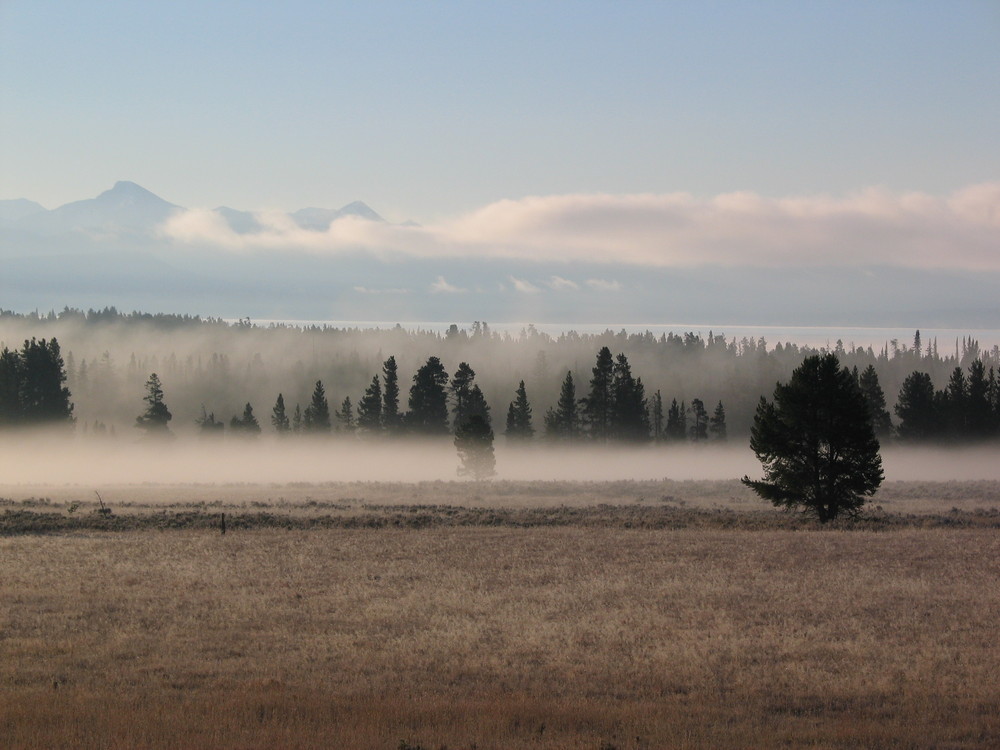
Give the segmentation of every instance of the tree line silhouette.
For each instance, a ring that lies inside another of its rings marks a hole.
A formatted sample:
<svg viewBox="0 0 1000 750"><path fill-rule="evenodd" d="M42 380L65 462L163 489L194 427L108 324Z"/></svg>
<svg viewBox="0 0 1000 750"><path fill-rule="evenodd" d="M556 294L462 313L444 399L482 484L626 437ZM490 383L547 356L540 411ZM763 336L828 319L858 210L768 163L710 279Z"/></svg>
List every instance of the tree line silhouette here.
<svg viewBox="0 0 1000 750"><path fill-rule="evenodd" d="M425 434L425 424L441 424L440 412L427 414L419 398L412 409L397 372L407 371L434 380L436 368L425 369L432 351L447 381L447 399L464 409L465 391L451 392L451 381L468 377L461 364L478 363L477 397L508 420L496 428L511 440L585 440L614 443L687 440L711 441L748 435L758 395L768 392L809 354L829 351L853 371L867 397L880 440L957 442L995 438L1000 430L997 378L1000 350L982 351L972 336L955 341L954 348L939 348L936 340L921 343L919 331L910 347L893 340L881 348L835 345L821 349L713 334L565 333L555 338L528 326L518 334L497 332L481 322L466 330L453 325L446 332L274 325L234 324L188 316L125 314L110 310L20 315L0 311L0 341L25 333L24 342L74 341L62 369L61 388L72 389L75 406L66 390L62 415L43 417L27 393L42 380L26 362L39 354L5 348L0 381L0 425L79 420L78 432L109 432L133 423L149 372L157 372L179 425L199 424L206 434L250 434L285 430L254 414L253 404L271 403L279 391L288 433L323 431L368 435ZM336 407L312 402L316 383L340 392ZM384 373L386 349L398 365L395 379ZM461 363L452 377L444 371L444 361ZM456 429L452 413L447 432ZM898 395L888 405L886 393Z"/></svg>

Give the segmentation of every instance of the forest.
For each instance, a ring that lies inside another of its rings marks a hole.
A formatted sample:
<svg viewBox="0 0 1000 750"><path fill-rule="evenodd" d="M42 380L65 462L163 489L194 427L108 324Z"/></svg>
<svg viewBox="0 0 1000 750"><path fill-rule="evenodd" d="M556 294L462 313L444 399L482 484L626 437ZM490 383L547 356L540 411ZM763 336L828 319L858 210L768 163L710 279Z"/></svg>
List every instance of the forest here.
<svg viewBox="0 0 1000 750"><path fill-rule="evenodd" d="M237 323L191 316L68 309L43 315L0 311L0 426L6 429L52 423L74 425L76 434L102 438L165 434L250 438L260 434L332 434L360 439L404 435L450 435L476 416L509 441L586 441L591 443L714 442L746 438L758 402L810 354L831 351L856 375L881 441L958 443L996 439L1000 433L1000 350L983 350L971 335L954 342L922 341L918 330L911 342L888 341L879 351L838 342L827 350L747 338L726 338L724 333L633 334L608 330L600 334L565 333L555 338L527 325L519 334L500 333L477 321L468 329L453 325L444 333L402 328L372 329Z"/></svg>

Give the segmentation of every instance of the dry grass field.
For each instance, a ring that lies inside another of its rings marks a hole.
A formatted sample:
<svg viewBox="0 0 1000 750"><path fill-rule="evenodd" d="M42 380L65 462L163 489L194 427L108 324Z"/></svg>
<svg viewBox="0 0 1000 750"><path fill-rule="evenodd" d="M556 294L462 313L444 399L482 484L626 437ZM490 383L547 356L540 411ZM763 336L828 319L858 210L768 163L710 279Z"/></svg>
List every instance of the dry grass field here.
<svg viewBox="0 0 1000 750"><path fill-rule="evenodd" d="M948 525L949 498L937 524L920 520L927 491L902 486L887 502L909 521L819 528L734 497L734 508L714 509L729 489L692 484L688 497L630 485L609 506L583 502L584 523L440 523L369 527L240 525L239 515L264 508L288 514L385 513L369 503L392 501L391 488L285 488L281 502L272 488L244 489L261 507L239 508L238 489L192 490L195 509L224 510L231 522L226 535L208 523L173 529L150 525L114 532L86 524L48 533L6 531L0 538L0 746L16 748L480 748L710 748L811 747L987 748L1000 746L1000 549L994 485L979 487L980 504L957 515L990 522ZM635 508L697 517L768 517L775 523L683 523L648 529L633 524ZM460 491L474 504L514 490L498 484L480 492L469 484L444 483L438 515L447 519ZM115 517L159 513L167 488L151 488L129 509L116 493ZM6 513L25 510L68 517L68 497L8 502ZM396 504L404 506L429 488L397 486ZM538 496L563 492L543 485ZM71 515L94 516L89 505Z"/></svg>

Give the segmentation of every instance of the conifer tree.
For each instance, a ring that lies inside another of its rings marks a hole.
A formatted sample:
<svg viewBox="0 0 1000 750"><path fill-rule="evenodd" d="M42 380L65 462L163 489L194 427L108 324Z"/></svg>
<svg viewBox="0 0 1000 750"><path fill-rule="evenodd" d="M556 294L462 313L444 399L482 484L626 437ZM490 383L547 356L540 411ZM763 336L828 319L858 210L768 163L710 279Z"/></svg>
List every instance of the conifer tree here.
<svg viewBox="0 0 1000 750"><path fill-rule="evenodd" d="M599 442L607 442L611 434L614 399L613 388L614 360L608 347L602 347L598 354L590 383L590 389L587 397L582 400L583 411L589 436Z"/></svg>
<svg viewBox="0 0 1000 750"><path fill-rule="evenodd" d="M306 408L302 417L302 432L317 434L329 433L331 429L330 413L329 406L322 381L318 380L315 385L310 404Z"/></svg>
<svg viewBox="0 0 1000 750"><path fill-rule="evenodd" d="M641 442L649 439L649 418L642 380L633 378L627 356L621 352L614 362L611 390L611 412L609 428L610 436L616 439L632 442Z"/></svg>
<svg viewBox="0 0 1000 750"><path fill-rule="evenodd" d="M687 431L686 408L683 402L679 405L676 399L672 399L671 405L668 410L665 433L668 440L675 441L681 441L687 439Z"/></svg>
<svg viewBox="0 0 1000 750"><path fill-rule="evenodd" d="M461 362L453 376L450 385L450 391L453 401L453 423L456 428L465 422L468 414L468 400L475 376L475 371L465 362Z"/></svg>
<svg viewBox="0 0 1000 750"><path fill-rule="evenodd" d="M303 414L300 406L297 402L291 421L291 432L295 434L301 433L303 429Z"/></svg>
<svg viewBox="0 0 1000 750"><path fill-rule="evenodd" d="M556 407L548 410L544 418L546 439L561 441L575 440L580 437L580 420L577 400L575 394L575 386L571 371L568 371L561 385L560 394Z"/></svg>
<svg viewBox="0 0 1000 750"><path fill-rule="evenodd" d="M967 437L976 440L980 440L990 437L994 430L992 405L990 401L990 387L984 363L978 358L970 364L967 382Z"/></svg>
<svg viewBox="0 0 1000 750"><path fill-rule="evenodd" d="M658 443L662 441L664 437L664 422L665 416L663 408L663 400L660 390L656 390L652 400L652 418L651 423L654 442Z"/></svg>
<svg viewBox="0 0 1000 750"><path fill-rule="evenodd" d="M22 412L20 398L21 363L18 354L5 347L0 352L0 427L13 426L19 424L22 420Z"/></svg>
<svg viewBox="0 0 1000 750"><path fill-rule="evenodd" d="M143 398L147 405L145 411L136 420L136 427L144 430L147 438L163 438L171 435L167 423L172 419L172 415L165 404L161 381L156 373L152 373L146 383L146 394Z"/></svg>
<svg viewBox="0 0 1000 750"><path fill-rule="evenodd" d="M471 413L465 423L457 429L454 441L460 461L458 472L460 476L469 476L478 481L491 477L495 475L494 435L488 421L481 413Z"/></svg>
<svg viewBox="0 0 1000 750"><path fill-rule="evenodd" d="M344 432L352 435L356 427L352 403L349 397L345 397L341 405L340 409L334 413L340 425L339 429Z"/></svg>
<svg viewBox="0 0 1000 750"><path fill-rule="evenodd" d="M286 411L283 395L279 392L274 406L272 410L271 423L275 430L279 436L284 436L288 434L290 430L290 423Z"/></svg>
<svg viewBox="0 0 1000 750"><path fill-rule="evenodd" d="M73 405L70 401L70 390L64 385L67 377L58 342L55 338L37 340L26 340L20 353L19 362L14 371L17 383L20 421L27 424L48 424L57 423L72 424Z"/></svg>
<svg viewBox="0 0 1000 750"><path fill-rule="evenodd" d="M892 425L889 413L886 407L885 397L878 378L874 365L869 364L861 374L857 381L860 389L865 398L877 437L881 440L890 437Z"/></svg>
<svg viewBox="0 0 1000 750"><path fill-rule="evenodd" d="M691 440L696 443L707 440L708 434L708 414L701 399L696 398L692 400L691 411L693 421L690 427L690 432Z"/></svg>
<svg viewBox="0 0 1000 750"><path fill-rule="evenodd" d="M727 430L725 410L722 402L720 399L709 421L709 431L713 440L724 443L727 439Z"/></svg>
<svg viewBox="0 0 1000 750"><path fill-rule="evenodd" d="M895 407L895 412L900 421L897 428L900 439L910 441L920 441L934 439L940 436L942 429L942 423L939 411L939 405L930 375L924 372L914 371L903 381Z"/></svg>
<svg viewBox="0 0 1000 750"><path fill-rule="evenodd" d="M199 427L200 437L204 439L206 438L221 437L224 431L224 423L216 420L214 412L207 412L204 404L202 404L200 417L196 419L196 423Z"/></svg>
<svg viewBox="0 0 1000 750"><path fill-rule="evenodd" d="M383 395L379 377L376 373L373 378L358 406L357 426L364 435L374 435L382 432L382 401Z"/></svg>
<svg viewBox="0 0 1000 750"><path fill-rule="evenodd" d="M528 401L524 381L521 380L514 399L510 404L508 410L505 436L508 441L516 442L530 440L534 434L532 423L532 410Z"/></svg>
<svg viewBox="0 0 1000 750"><path fill-rule="evenodd" d="M243 413L241 417L233 416L230 422L230 426L231 432L237 435L245 437L255 437L259 435L261 431L259 423L253 412L252 407L250 403L246 403Z"/></svg>
<svg viewBox="0 0 1000 750"><path fill-rule="evenodd" d="M399 410L399 391L397 365L394 356L390 356L383 364L383 388L382 423L387 434L393 435L399 433L401 421Z"/></svg>
<svg viewBox="0 0 1000 750"><path fill-rule="evenodd" d="M415 373L409 395L409 411L406 417L407 428L417 434L428 435L443 435L449 432L449 425L446 386L448 382L448 375L438 357L432 356Z"/></svg>

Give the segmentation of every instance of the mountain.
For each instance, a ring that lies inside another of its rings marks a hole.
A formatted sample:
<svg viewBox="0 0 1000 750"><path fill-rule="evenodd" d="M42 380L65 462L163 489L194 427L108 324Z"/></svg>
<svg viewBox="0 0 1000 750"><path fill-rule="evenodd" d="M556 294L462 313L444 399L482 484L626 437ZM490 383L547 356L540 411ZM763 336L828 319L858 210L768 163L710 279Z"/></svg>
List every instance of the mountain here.
<svg viewBox="0 0 1000 750"><path fill-rule="evenodd" d="M294 221L303 229L315 231L324 231L328 230L333 221L343 217L352 216L372 221L384 222L383 218L363 202L355 201L339 209L305 208L294 212L290 214Z"/></svg>
<svg viewBox="0 0 1000 750"><path fill-rule="evenodd" d="M10 226L27 217L34 214L42 213L48 211L43 206L33 201L25 199L15 199L13 200L0 200L0 227Z"/></svg>
<svg viewBox="0 0 1000 750"><path fill-rule="evenodd" d="M133 182L119 181L113 187L94 198L69 203L52 210L31 213L13 224L14 228L26 232L49 236L77 232L81 232L92 235L151 234L153 229L181 208L164 200Z"/></svg>

